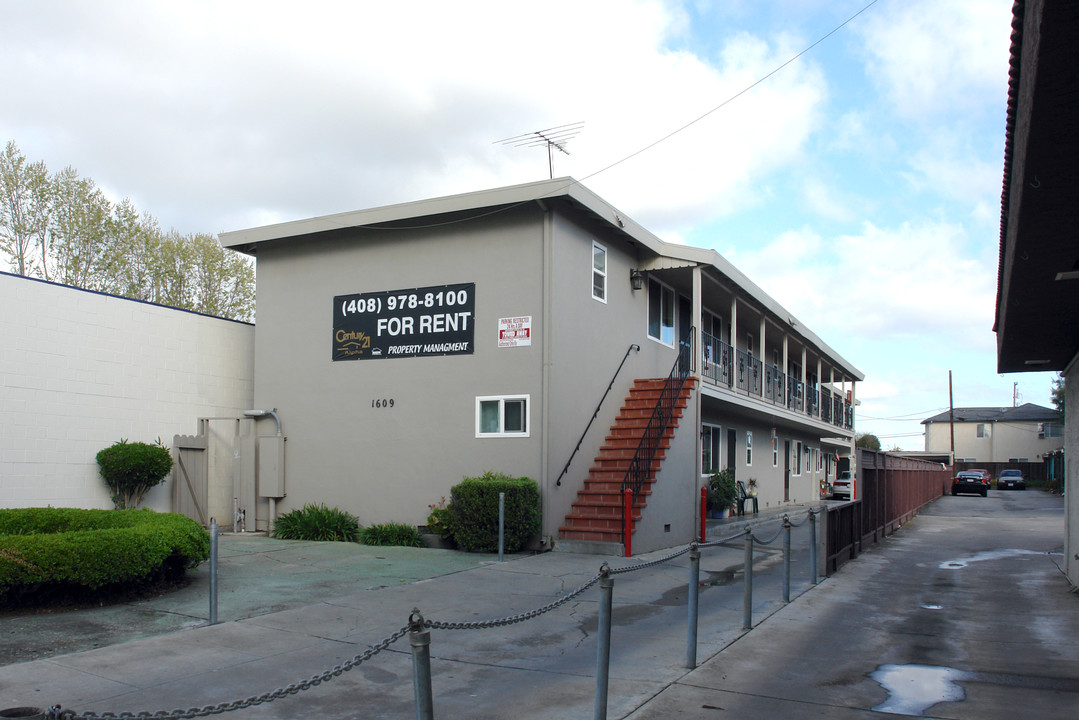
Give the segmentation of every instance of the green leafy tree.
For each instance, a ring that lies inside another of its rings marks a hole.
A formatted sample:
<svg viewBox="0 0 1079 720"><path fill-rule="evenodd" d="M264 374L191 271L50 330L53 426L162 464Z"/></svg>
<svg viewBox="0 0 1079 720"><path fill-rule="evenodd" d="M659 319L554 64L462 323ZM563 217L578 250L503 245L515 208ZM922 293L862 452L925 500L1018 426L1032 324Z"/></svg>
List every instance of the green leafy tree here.
<svg viewBox="0 0 1079 720"><path fill-rule="evenodd" d="M0 156L0 256L7 255L12 269L20 274L223 317L247 321L254 318L254 264L248 257L223 248L215 236L203 233L181 235L175 231L163 232L151 214L140 214L129 198L112 204L92 179L80 177L72 166L50 176L43 162L29 163L12 141Z"/></svg>
<svg viewBox="0 0 1079 720"><path fill-rule="evenodd" d="M0 250L9 256L12 269L21 275L33 275L40 269L34 252L47 232L49 216L52 208L51 185L44 162L28 163L13 141L9 141L0 157Z"/></svg>
<svg viewBox="0 0 1079 720"><path fill-rule="evenodd" d="M1051 393L1051 400L1056 410L1060 413L1062 417L1065 416L1065 400L1066 396L1065 385L1065 380L1062 374L1058 373L1056 377L1052 380Z"/></svg>
<svg viewBox="0 0 1079 720"><path fill-rule="evenodd" d="M874 434L868 433L857 433L855 440L856 447L877 451L881 450L881 444L879 439Z"/></svg>

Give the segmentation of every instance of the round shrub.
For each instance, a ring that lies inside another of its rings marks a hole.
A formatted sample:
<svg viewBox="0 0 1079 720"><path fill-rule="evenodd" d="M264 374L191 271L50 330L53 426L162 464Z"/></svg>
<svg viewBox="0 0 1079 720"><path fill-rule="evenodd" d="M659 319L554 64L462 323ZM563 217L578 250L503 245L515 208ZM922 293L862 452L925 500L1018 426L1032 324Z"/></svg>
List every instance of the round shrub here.
<svg viewBox="0 0 1079 720"><path fill-rule="evenodd" d="M526 545L540 531L541 517L539 489L535 481L528 478L512 478L500 473L489 471L478 478L467 478L451 489L451 500L448 507L451 513L453 538L463 550L482 552L495 552L498 548L499 493L504 491L504 551L516 552Z"/></svg>
<svg viewBox="0 0 1079 720"><path fill-rule="evenodd" d="M358 542L361 537L361 530L357 518L346 512L337 508L329 508L324 504L306 504L301 508L278 516L274 524L273 537L280 539L294 539L298 540Z"/></svg>
<svg viewBox="0 0 1079 720"><path fill-rule="evenodd" d="M56 600L78 600L93 596L95 590L120 593L125 589L136 589L156 581L174 581L209 557L209 534L198 523L182 515L141 510L87 510L55 508L0 509L0 605L7 606L47 603Z"/></svg>
<svg viewBox="0 0 1079 720"><path fill-rule="evenodd" d="M137 508L148 491L163 481L172 468L173 462L169 449L164 447L159 437L155 445L140 442L130 443L123 439L113 445L98 452L96 458L101 475L112 494L112 499L117 509Z"/></svg>

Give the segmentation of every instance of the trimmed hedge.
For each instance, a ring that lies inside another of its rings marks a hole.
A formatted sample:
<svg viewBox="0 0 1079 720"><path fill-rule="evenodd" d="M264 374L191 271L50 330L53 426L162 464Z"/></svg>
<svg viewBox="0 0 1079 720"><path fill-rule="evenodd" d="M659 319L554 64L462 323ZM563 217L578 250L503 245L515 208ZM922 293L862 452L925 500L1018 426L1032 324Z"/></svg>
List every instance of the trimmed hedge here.
<svg viewBox="0 0 1079 720"><path fill-rule="evenodd" d="M128 585L137 586L159 579L174 579L209 558L209 533L196 522L182 515L144 510L87 510L55 508L0 509L0 605L23 604L53 597L68 598L91 594L95 591Z"/></svg>
<svg viewBox="0 0 1079 720"><path fill-rule="evenodd" d="M541 522L540 497L537 484L529 478L511 478L503 474L489 471L480 477L465 479L451 489L451 500L448 507L451 514L453 538L463 550L481 552L496 552L498 547L499 492L505 492L504 514L504 551L517 552L539 533Z"/></svg>

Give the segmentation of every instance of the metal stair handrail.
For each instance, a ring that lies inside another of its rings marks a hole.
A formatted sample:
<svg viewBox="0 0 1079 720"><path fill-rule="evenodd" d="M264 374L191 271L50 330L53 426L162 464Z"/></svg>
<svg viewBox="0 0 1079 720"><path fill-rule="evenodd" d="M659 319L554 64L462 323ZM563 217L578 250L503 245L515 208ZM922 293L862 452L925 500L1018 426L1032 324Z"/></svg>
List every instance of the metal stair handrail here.
<svg viewBox="0 0 1079 720"><path fill-rule="evenodd" d="M628 488L632 491L632 504L635 505L661 441L673 415L675 407L683 389L691 367L690 357L695 328L690 327L685 339L681 342L677 358L665 382L659 398L628 468L622 484L622 496ZM626 520L623 516L623 528Z"/></svg>
<svg viewBox="0 0 1079 720"><path fill-rule="evenodd" d="M576 454L579 450L593 422L596 418L602 405L613 385L631 351L635 350L640 351L640 346L637 344L631 344L596 407L590 420L556 481L556 486L560 486L562 477L566 475L573 460Z"/></svg>

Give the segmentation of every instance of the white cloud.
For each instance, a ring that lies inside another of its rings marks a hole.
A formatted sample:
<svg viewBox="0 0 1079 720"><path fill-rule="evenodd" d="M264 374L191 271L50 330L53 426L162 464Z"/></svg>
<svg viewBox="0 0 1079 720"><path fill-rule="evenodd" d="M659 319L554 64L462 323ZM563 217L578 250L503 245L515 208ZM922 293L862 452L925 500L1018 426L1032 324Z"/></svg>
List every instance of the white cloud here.
<svg viewBox="0 0 1079 720"><path fill-rule="evenodd" d="M890 100L895 113L930 125L955 112L983 111L987 106L1003 110L1007 81L1011 0L905 0L899 3L883 3L865 16L865 22L855 24L853 29L863 35L871 75Z"/></svg>

